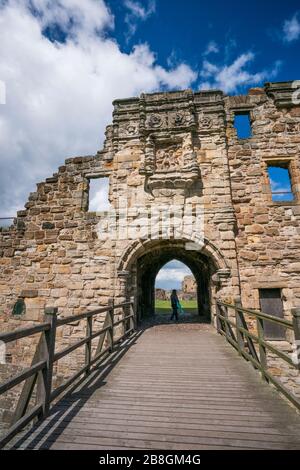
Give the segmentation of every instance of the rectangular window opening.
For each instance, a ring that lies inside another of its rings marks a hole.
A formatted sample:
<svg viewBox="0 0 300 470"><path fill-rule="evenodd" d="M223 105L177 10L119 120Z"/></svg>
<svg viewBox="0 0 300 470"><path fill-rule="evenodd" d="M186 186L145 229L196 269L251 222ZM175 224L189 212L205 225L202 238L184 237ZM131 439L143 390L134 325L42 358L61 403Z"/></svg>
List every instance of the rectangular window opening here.
<svg viewBox="0 0 300 470"><path fill-rule="evenodd" d="M251 122L250 117L250 113L248 112L241 113L237 112L234 116L234 126L236 130L238 139L244 139L251 138L252 134Z"/></svg>
<svg viewBox="0 0 300 470"><path fill-rule="evenodd" d="M276 202L292 201L295 199L292 187L291 177L290 175L289 166L287 162L275 164L268 165L268 173L273 201Z"/></svg>
<svg viewBox="0 0 300 470"><path fill-rule="evenodd" d="M88 207L88 212L104 212L110 210L109 191L109 177L101 177L99 178L93 178L89 179L89 184Z"/></svg>
<svg viewBox="0 0 300 470"><path fill-rule="evenodd" d="M0 228L7 229L11 226L13 225L14 218L12 217L0 217Z"/></svg>
<svg viewBox="0 0 300 470"><path fill-rule="evenodd" d="M281 294L281 289L277 288L267 288L265 289L259 289L260 308L262 312L280 318L284 318L283 309L283 304ZM286 340L285 331L285 327L277 324L267 320L263 320L264 329L264 333L265 339L274 340Z"/></svg>

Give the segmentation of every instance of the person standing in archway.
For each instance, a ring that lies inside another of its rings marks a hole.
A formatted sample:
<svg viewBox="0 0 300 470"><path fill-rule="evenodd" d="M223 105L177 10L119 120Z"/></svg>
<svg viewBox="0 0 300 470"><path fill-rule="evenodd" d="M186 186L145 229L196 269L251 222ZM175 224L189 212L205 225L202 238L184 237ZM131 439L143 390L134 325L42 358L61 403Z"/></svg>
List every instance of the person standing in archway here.
<svg viewBox="0 0 300 470"><path fill-rule="evenodd" d="M172 314L170 318L170 321L172 321L174 317L177 323L178 320L178 308L179 300L177 295L177 291L174 289L173 288L171 295L171 299Z"/></svg>

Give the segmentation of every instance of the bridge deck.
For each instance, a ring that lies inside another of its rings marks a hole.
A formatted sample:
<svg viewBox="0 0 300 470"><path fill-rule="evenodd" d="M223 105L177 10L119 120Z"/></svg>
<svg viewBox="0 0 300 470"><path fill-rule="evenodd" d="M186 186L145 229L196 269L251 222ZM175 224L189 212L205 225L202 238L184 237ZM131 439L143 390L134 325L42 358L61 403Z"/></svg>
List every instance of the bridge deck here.
<svg viewBox="0 0 300 470"><path fill-rule="evenodd" d="M114 368L108 373L105 367L92 378L79 390L55 405L49 417L31 433L16 444L17 448L56 449L260 449L300 449L300 418L290 406L283 401L273 389L262 381L257 373L208 325L190 324L175 325L159 325L149 328L134 339L132 344L121 358L116 358Z"/></svg>

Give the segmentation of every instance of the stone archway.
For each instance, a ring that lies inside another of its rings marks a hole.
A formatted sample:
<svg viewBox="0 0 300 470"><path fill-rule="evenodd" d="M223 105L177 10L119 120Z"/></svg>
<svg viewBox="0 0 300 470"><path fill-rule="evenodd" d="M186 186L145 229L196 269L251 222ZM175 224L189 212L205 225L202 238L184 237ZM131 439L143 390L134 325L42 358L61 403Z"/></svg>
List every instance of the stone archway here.
<svg viewBox="0 0 300 470"><path fill-rule="evenodd" d="M127 297L134 297L136 305L137 319L140 320L143 315L148 315L154 312L155 292L155 278L162 266L173 259L177 259L190 268L196 280L197 286L198 309L199 319L203 319L212 318L212 300L215 294L221 289L224 284L227 284L227 280L230 275L230 270L222 254L213 244L206 240L202 243L196 243L187 239L162 239L158 240L136 240L123 252L118 267L118 273L123 282Z"/></svg>

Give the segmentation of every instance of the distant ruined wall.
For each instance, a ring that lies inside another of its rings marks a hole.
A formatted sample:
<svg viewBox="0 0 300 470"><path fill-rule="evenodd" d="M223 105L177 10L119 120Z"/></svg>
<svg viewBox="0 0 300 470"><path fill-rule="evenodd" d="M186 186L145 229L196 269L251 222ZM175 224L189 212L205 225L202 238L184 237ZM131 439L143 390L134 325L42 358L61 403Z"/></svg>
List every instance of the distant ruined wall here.
<svg viewBox="0 0 300 470"><path fill-rule="evenodd" d="M196 282L194 277L190 275L186 276L185 276L182 282L182 286L181 291L182 289L183 293L188 293L188 294L192 293L196 293L197 289Z"/></svg>

